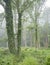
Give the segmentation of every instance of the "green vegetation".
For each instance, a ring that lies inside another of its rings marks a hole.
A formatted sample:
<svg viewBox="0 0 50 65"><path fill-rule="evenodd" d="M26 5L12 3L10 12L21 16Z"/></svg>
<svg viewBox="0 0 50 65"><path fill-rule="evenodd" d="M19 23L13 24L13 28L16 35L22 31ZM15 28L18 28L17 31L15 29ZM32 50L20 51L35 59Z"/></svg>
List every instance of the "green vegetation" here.
<svg viewBox="0 0 50 65"><path fill-rule="evenodd" d="M50 50L48 49L42 49L38 50L34 48L22 48L22 50L20 56L20 60L21 61L17 62L17 57L16 57L12 54L10 53L8 49L1 48L0 51L0 65L18 65L16 64L21 65L50 65Z"/></svg>
<svg viewBox="0 0 50 65"><path fill-rule="evenodd" d="M4 11L0 13L0 65L50 65L50 14L49 16L50 12L50 8L46 8L46 6L43 6L48 2L45 0L0 0L0 6L2 6L1 9L3 6ZM1 48L2 47L4 48Z"/></svg>

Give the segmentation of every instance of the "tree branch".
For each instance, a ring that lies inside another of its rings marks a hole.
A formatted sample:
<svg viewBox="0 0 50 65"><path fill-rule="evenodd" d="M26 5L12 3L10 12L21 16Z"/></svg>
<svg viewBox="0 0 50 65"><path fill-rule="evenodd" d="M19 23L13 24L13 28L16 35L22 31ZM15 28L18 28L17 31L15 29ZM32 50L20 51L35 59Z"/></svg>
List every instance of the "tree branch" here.
<svg viewBox="0 0 50 65"><path fill-rule="evenodd" d="M24 2L21 8L21 12L23 12L27 9L33 4L35 0L31 1L28 0Z"/></svg>

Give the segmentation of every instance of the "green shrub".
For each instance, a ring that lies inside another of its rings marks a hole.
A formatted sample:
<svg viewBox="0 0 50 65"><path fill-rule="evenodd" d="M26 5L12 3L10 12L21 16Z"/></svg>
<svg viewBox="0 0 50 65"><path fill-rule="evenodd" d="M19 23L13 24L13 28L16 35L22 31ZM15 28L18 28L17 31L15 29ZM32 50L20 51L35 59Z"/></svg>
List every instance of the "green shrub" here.
<svg viewBox="0 0 50 65"><path fill-rule="evenodd" d="M31 57L27 57L23 60L24 61L18 64L20 65L39 65L38 61L36 60L38 59L34 59L36 58L29 56Z"/></svg>
<svg viewBox="0 0 50 65"><path fill-rule="evenodd" d="M6 56L2 55L4 56L0 58L0 65L13 65L17 64L16 59L16 57L14 55L10 54L8 55L4 55Z"/></svg>
<svg viewBox="0 0 50 65"><path fill-rule="evenodd" d="M48 65L50 65L50 55L48 55L46 59L46 60L45 64Z"/></svg>

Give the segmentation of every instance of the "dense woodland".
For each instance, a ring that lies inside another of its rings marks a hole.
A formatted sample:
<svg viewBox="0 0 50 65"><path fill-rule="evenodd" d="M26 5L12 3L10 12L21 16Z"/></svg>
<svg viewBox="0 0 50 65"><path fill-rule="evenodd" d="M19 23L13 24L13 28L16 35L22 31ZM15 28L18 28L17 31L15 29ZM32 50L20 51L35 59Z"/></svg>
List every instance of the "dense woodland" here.
<svg viewBox="0 0 50 65"><path fill-rule="evenodd" d="M0 61L0 65L50 65L50 8L45 7L45 4L47 0L0 0L0 6L2 6L4 10L4 12L0 13L0 58L1 56Z"/></svg>

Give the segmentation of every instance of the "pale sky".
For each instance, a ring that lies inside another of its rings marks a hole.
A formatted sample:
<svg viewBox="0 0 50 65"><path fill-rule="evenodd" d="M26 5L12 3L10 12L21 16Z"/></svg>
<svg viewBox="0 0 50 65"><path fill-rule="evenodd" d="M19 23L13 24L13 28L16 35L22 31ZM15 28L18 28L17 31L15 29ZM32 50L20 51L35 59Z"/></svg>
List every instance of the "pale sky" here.
<svg viewBox="0 0 50 65"><path fill-rule="evenodd" d="M0 13L4 12L4 8L0 5Z"/></svg>
<svg viewBox="0 0 50 65"><path fill-rule="evenodd" d="M50 0L47 0L47 2L45 4L46 7L50 7ZM0 5L0 13L4 12L4 8Z"/></svg>
<svg viewBox="0 0 50 65"><path fill-rule="evenodd" d="M46 7L50 7L50 0L47 0L47 2L45 4Z"/></svg>

